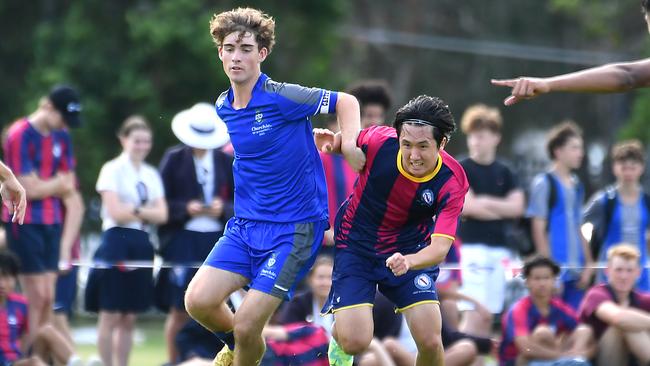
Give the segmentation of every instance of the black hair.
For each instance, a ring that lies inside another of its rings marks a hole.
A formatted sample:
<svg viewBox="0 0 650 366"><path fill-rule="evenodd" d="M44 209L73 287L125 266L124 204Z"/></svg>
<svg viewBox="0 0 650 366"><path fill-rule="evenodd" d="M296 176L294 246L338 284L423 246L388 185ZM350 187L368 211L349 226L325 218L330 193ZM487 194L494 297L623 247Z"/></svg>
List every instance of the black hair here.
<svg viewBox="0 0 650 366"><path fill-rule="evenodd" d="M427 125L432 126L434 138L439 148L443 138L449 140L451 135L456 129L456 125L452 114L448 106L441 98L425 95L421 95L412 99L405 105L396 112L395 118L393 126L397 131L397 135L400 136L403 124L410 124Z"/></svg>
<svg viewBox="0 0 650 366"><path fill-rule="evenodd" d="M392 103L392 99L388 85L384 80L364 80L352 85L347 92L355 97L358 101L361 107L362 108L369 104L380 104L386 111L390 108Z"/></svg>
<svg viewBox="0 0 650 366"><path fill-rule="evenodd" d="M560 271L560 267L551 259L547 257L539 255L535 255L527 260L524 264L523 269L523 277L527 279L533 269L539 267L546 267L552 270L554 277L558 275Z"/></svg>
<svg viewBox="0 0 650 366"><path fill-rule="evenodd" d="M19 260L15 254L8 249L2 248L0 251L0 275L9 275L15 277L19 275L20 264Z"/></svg>
<svg viewBox="0 0 650 366"><path fill-rule="evenodd" d="M642 0L641 2L642 12L645 14L650 13L650 1L648 0Z"/></svg>

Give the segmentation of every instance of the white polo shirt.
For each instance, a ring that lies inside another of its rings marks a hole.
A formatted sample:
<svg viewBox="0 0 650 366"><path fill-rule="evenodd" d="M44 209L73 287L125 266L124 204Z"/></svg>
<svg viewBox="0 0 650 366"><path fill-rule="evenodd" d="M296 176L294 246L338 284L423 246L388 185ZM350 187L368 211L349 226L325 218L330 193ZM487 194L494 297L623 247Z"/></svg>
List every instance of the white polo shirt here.
<svg viewBox="0 0 650 366"><path fill-rule="evenodd" d="M96 185L97 192L109 191L117 193L120 201L124 203L130 203L137 207L143 207L151 205L154 201L164 196L164 190L161 178L157 170L149 164L143 162L138 169L135 167L126 153L123 153L116 158L105 163L100 172ZM116 226L135 229L143 229L141 222L137 220L122 224L119 224L109 216L106 207L102 206L101 212L102 224L102 228L104 231ZM150 227L145 227L145 230L149 231Z"/></svg>

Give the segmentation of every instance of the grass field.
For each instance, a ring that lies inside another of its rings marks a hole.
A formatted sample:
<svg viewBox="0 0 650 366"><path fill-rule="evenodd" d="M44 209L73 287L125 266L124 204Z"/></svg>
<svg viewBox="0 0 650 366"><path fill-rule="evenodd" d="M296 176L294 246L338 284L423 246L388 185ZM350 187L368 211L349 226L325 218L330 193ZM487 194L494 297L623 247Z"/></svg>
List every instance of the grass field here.
<svg viewBox="0 0 650 366"><path fill-rule="evenodd" d="M163 328L164 326L164 317L160 316L147 316L137 321L136 328L135 340L132 353L131 353L129 365L138 366L160 366L166 362L166 348L164 342ZM84 359L98 354L96 343L96 318L84 317L78 317L71 323L73 335L79 355Z"/></svg>

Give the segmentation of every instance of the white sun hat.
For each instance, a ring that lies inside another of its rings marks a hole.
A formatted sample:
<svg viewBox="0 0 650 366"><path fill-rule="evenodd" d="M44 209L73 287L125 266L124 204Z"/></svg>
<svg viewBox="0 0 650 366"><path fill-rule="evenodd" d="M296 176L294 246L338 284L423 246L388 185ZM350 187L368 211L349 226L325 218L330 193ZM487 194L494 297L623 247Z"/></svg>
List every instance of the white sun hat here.
<svg viewBox="0 0 650 366"><path fill-rule="evenodd" d="M215 106L208 103L199 103L188 109L182 111L175 115L172 121L172 130L175 136L183 143L193 148L204 149L214 149L222 147L229 141L229 137L225 123L220 119L215 110Z"/></svg>

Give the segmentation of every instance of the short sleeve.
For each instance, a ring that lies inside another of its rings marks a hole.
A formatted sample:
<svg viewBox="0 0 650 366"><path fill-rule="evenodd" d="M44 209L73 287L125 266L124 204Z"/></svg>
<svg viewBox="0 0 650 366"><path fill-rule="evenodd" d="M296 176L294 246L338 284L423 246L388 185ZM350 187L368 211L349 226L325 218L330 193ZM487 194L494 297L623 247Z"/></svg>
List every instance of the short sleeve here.
<svg viewBox="0 0 650 366"><path fill-rule="evenodd" d="M466 180L461 180L455 177L446 182L440 192L438 202L440 208L436 216L435 225L433 236L442 236L447 237L454 241L464 202L465 196L469 188Z"/></svg>
<svg viewBox="0 0 650 366"><path fill-rule="evenodd" d="M150 169L151 193L150 199L155 200L165 196L164 186L161 178L159 174L155 169L151 167Z"/></svg>
<svg viewBox="0 0 650 366"><path fill-rule="evenodd" d="M106 191L118 192L117 176L116 167L112 162L108 162L102 166L99 175L96 185L96 191L100 193Z"/></svg>
<svg viewBox="0 0 650 366"><path fill-rule="evenodd" d="M529 335L530 331L528 325L528 317L527 310L520 302L517 306L513 307L512 312L512 325L514 332L514 338L518 337L525 336Z"/></svg>
<svg viewBox="0 0 650 366"><path fill-rule="evenodd" d="M282 83L280 84L271 81L275 90L275 94L278 107L284 117L290 121L298 120L318 114L332 114L336 112L336 104L338 96L337 92L316 88L311 88L293 84Z"/></svg>
<svg viewBox="0 0 650 366"><path fill-rule="evenodd" d="M6 144L6 150L8 157L6 162L11 169L18 175L25 175L29 174L35 170L33 158L29 154L30 149L29 144L28 134L24 133L14 133L9 135Z"/></svg>
<svg viewBox="0 0 650 366"><path fill-rule="evenodd" d="M70 134L66 131L62 131L60 135L61 143L61 158L59 162L58 170L64 172L71 171L75 170L76 161L75 161L71 138Z"/></svg>
<svg viewBox="0 0 650 366"><path fill-rule="evenodd" d="M605 231L605 226L609 223L605 223L605 207L606 195L604 191L599 191L592 197L585 207L583 214L583 222L587 222L592 224L595 229Z"/></svg>
<svg viewBox="0 0 650 366"><path fill-rule="evenodd" d="M531 184L529 203L526 214L527 217L534 218L539 218L546 219L548 216L548 205L550 190L549 186L550 182L545 173L544 174L537 175Z"/></svg>
<svg viewBox="0 0 650 366"><path fill-rule="evenodd" d="M641 293L637 292L635 295L637 296L638 306L641 309L647 312L650 312L650 293Z"/></svg>
<svg viewBox="0 0 650 366"><path fill-rule="evenodd" d="M587 293L581 304L579 311L579 317L581 321L585 322L589 320L593 315L594 317L596 311L601 304L607 301L611 301L612 300L610 295L604 287L600 286L591 289Z"/></svg>

